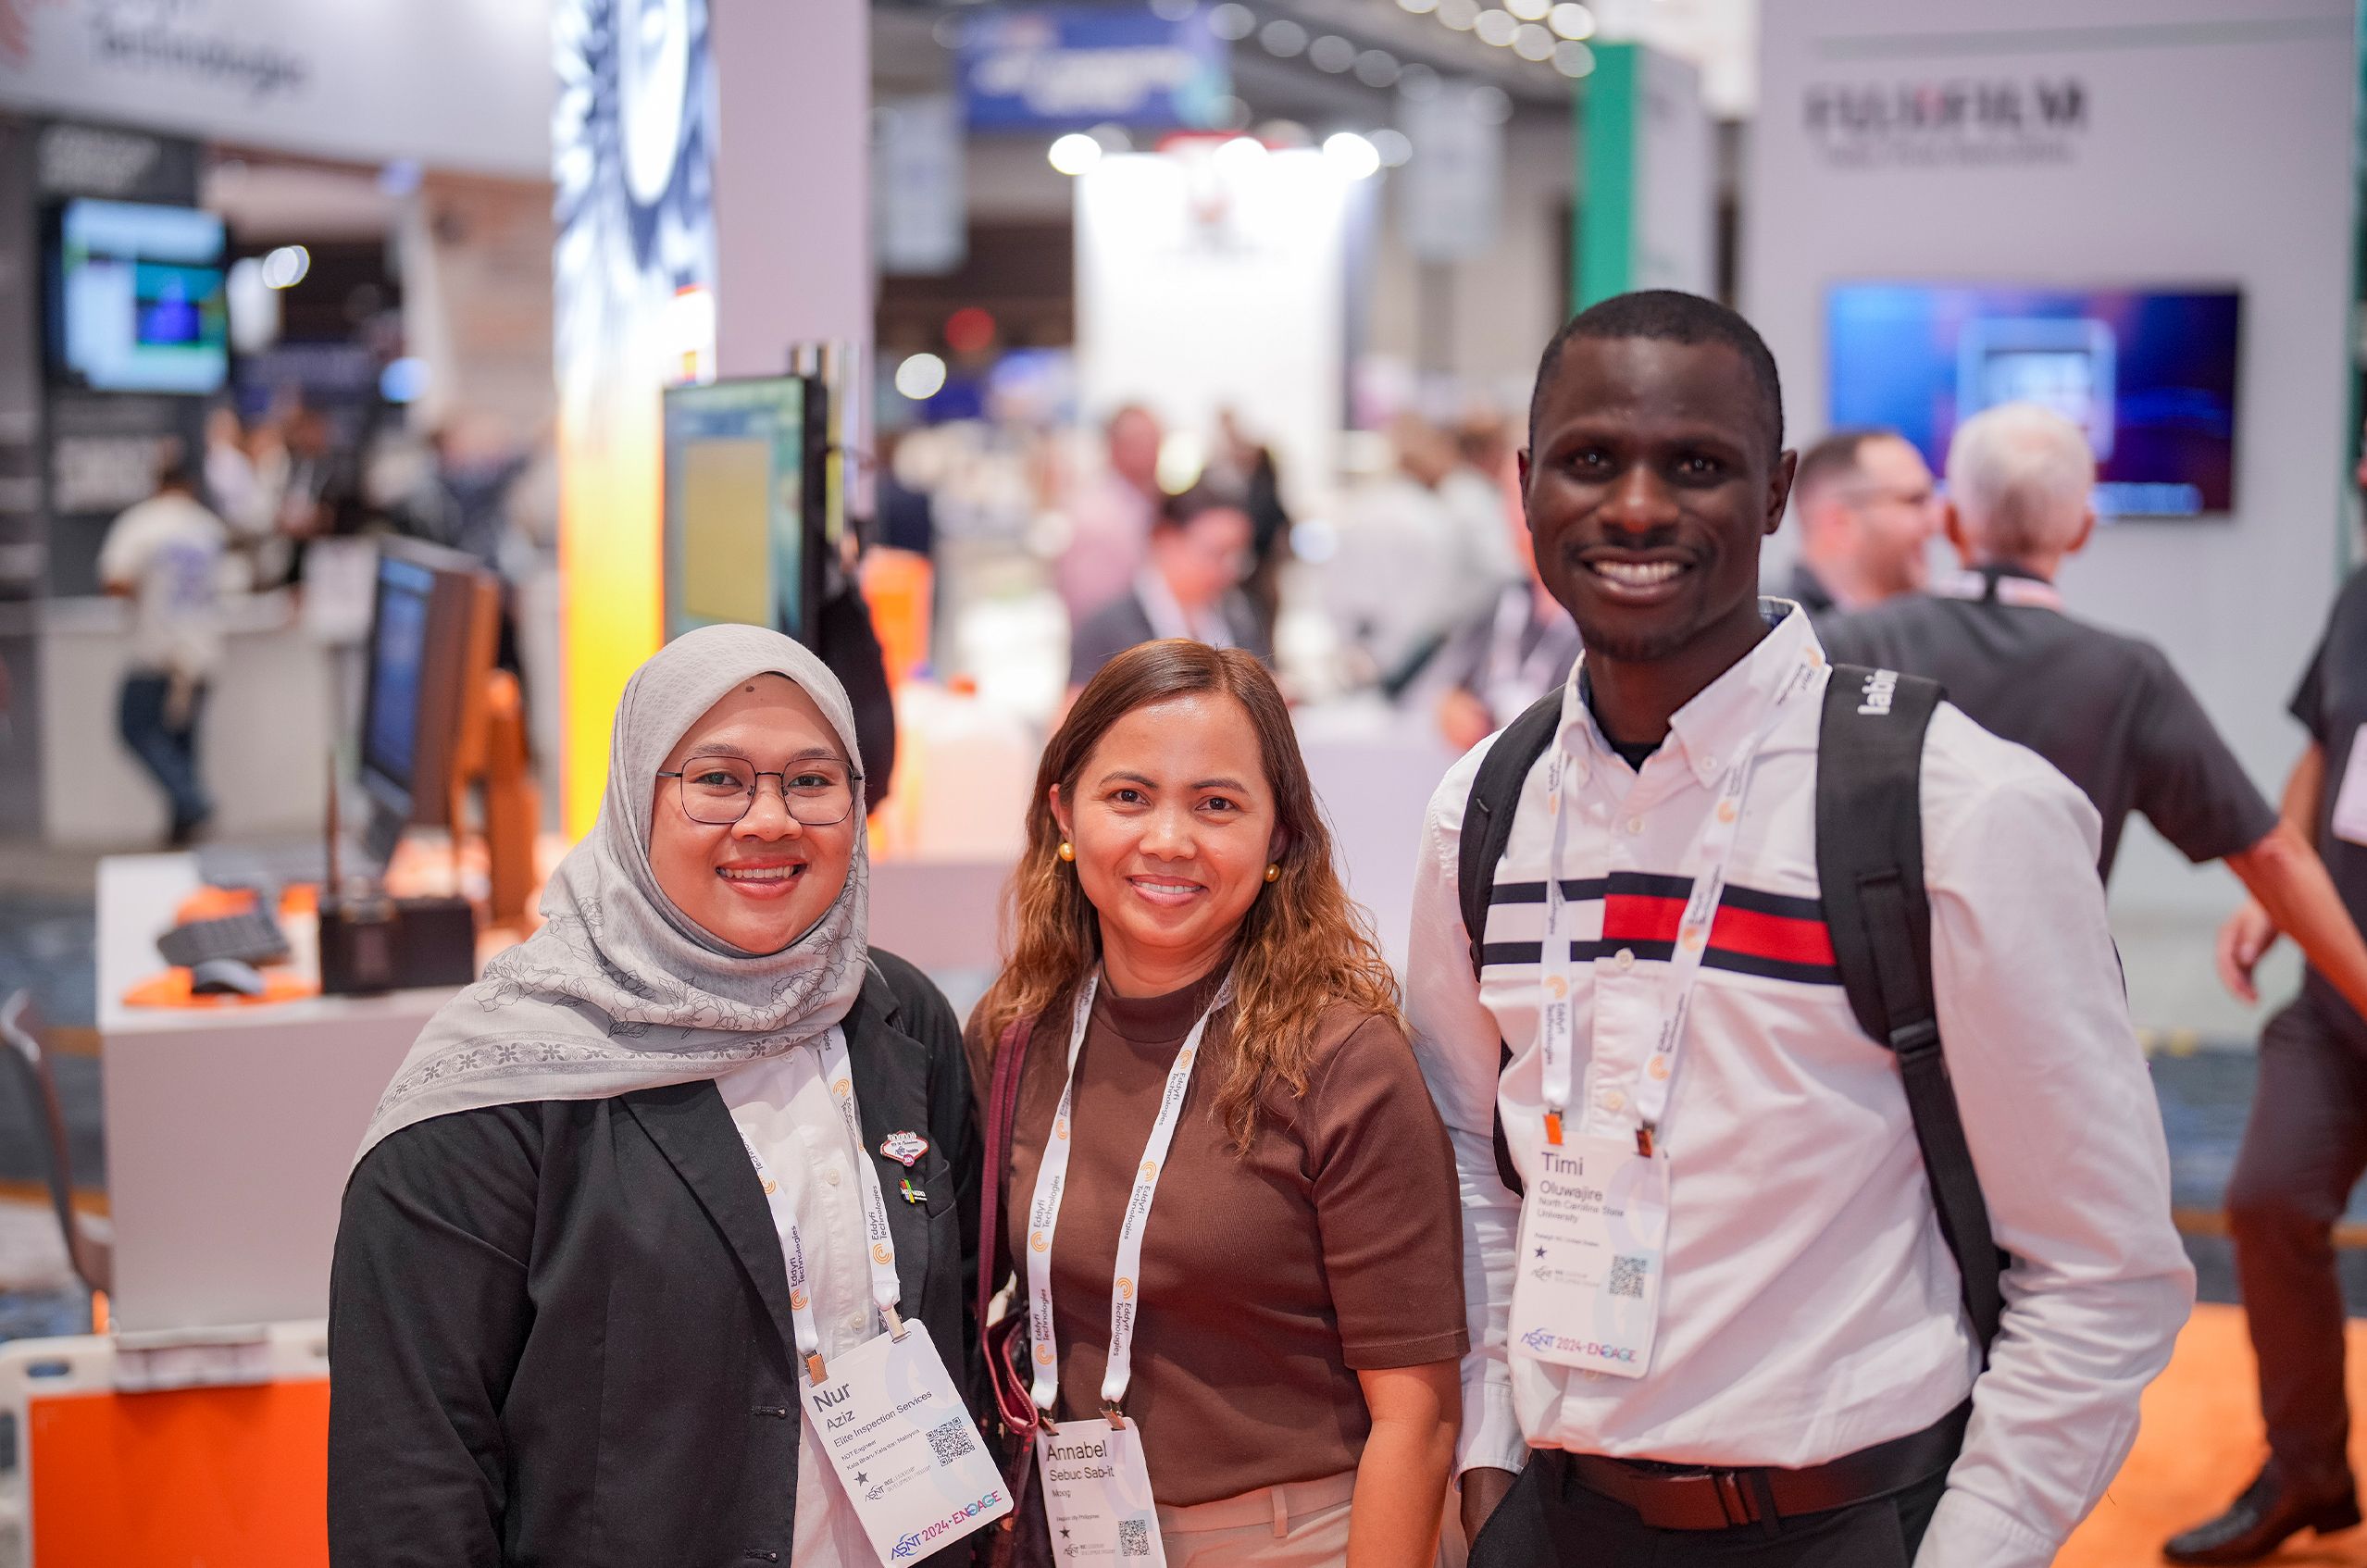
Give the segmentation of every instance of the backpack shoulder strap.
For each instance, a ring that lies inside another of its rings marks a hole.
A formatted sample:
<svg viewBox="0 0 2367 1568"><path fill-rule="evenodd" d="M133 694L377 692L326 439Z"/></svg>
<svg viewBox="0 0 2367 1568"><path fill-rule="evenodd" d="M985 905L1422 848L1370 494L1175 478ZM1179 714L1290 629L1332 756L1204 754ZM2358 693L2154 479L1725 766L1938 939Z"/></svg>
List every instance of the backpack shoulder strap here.
<svg viewBox="0 0 2367 1568"><path fill-rule="evenodd" d="M1559 686L1530 705L1502 731L1481 762L1466 801L1459 840L1458 893L1475 980L1484 967L1484 941L1496 870L1506 849L1526 778L1554 737L1563 696ZM1517 1196L1525 1187L1511 1155L1499 1112L1493 1125L1494 1155L1501 1181ZM1511 1059L1510 1046L1500 1040L1500 1074Z"/></svg>
<svg viewBox="0 0 2367 1568"><path fill-rule="evenodd" d="M1964 1304L1986 1355L2002 1316L1999 1257L1942 1052L1931 977L1931 915L1924 872L1920 786L1922 753L1930 720L1944 694L1938 683L1886 670L1835 665L1827 686L1821 721L1815 798L1815 854L1824 910L1843 986L1861 1027L1896 1054L1940 1226L1960 1270Z"/></svg>

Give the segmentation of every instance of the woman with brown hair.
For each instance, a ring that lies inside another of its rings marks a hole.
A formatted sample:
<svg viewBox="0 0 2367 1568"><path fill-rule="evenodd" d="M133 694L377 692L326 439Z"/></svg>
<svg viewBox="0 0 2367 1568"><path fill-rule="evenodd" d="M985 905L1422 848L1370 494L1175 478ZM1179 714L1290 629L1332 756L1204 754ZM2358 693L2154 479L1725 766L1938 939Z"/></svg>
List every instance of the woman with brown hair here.
<svg viewBox="0 0 2367 1568"><path fill-rule="evenodd" d="M1173 639L1141 644L1110 661L1086 687L1042 755L1025 854L1013 880L1009 963L974 1013L965 1039L990 1121L985 1244L1017 1261L1014 1342L996 1370L1015 1428L1036 1425L1037 1483L1053 1540L1121 1562L1248 1568L1426 1568L1432 1560L1458 1423L1458 1361L1465 1348L1458 1196L1451 1151L1403 1034L1392 977L1340 879L1283 700L1262 665L1239 652Z"/></svg>

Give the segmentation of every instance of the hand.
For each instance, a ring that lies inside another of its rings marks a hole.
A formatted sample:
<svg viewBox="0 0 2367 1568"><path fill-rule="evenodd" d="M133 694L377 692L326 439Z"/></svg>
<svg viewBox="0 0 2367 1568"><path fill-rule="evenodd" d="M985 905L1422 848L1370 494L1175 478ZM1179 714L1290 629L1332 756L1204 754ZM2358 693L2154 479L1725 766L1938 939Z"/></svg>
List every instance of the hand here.
<svg viewBox="0 0 2367 1568"><path fill-rule="evenodd" d="M2219 976L2229 993L2249 1005L2260 1000L2252 978L2255 966L2280 935L2270 915L2258 902L2249 900L2221 927L2216 942L2216 958Z"/></svg>
<svg viewBox="0 0 2367 1568"><path fill-rule="evenodd" d="M1516 1479L1514 1473L1493 1467L1478 1466L1464 1472L1461 1478L1461 1516L1467 1547L1475 1543L1488 1520L1511 1489Z"/></svg>

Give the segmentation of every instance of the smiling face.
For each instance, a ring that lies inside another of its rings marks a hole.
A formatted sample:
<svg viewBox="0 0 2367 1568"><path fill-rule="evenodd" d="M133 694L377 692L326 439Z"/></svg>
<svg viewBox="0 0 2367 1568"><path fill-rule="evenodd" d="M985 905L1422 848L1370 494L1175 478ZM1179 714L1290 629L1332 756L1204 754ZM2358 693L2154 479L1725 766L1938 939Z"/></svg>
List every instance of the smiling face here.
<svg viewBox="0 0 2367 1568"><path fill-rule="evenodd" d="M1247 709L1230 695L1205 693L1174 698L1139 707L1115 722L1083 761L1069 800L1053 788L1052 808L1076 852L1075 874L1097 914L1111 982L1123 994L1157 994L1214 969L1264 887L1264 872L1276 854L1277 810L1255 729Z"/></svg>
<svg viewBox="0 0 2367 1568"><path fill-rule="evenodd" d="M1634 338L1573 338L1537 411L1536 445L1521 461L1524 499L1540 579L1575 618L1590 655L1633 663L1666 659L1756 615L1760 541L1781 519L1795 459L1789 452L1777 456L1749 366L1727 344Z"/></svg>
<svg viewBox="0 0 2367 1568"><path fill-rule="evenodd" d="M698 778L655 778L648 846L658 887L683 915L716 939L750 954L771 954L791 946L826 913L845 884L862 819L851 803L842 821L825 827L808 826L791 816L779 784L807 815L825 815L808 803L830 793L831 783L852 777L844 748L811 697L787 677L767 674L741 683L694 722L669 754L661 771L674 774L706 759L728 759L779 778L758 778L754 800L737 823L712 825L694 821L683 804L685 790L720 799L730 790L727 769L691 769ZM701 815L729 815L729 812L702 803Z"/></svg>

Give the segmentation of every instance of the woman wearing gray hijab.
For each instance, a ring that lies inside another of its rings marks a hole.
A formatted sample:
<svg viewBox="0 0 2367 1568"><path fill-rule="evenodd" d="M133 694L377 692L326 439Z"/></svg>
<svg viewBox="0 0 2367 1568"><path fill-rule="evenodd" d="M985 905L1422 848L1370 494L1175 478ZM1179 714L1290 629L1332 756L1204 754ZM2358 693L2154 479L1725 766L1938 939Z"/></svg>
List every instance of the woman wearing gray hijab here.
<svg viewBox="0 0 2367 1568"><path fill-rule="evenodd" d="M818 660L789 639L752 627L712 627L678 639L628 683L615 722L607 790L592 832L562 861L542 899L543 926L431 1019L380 1103L346 1189L331 1285L329 1535L336 1567L796 1563L799 1568L867 1568L878 1559L802 1412L801 1373L903 1326L922 1327L965 1398L976 1368L965 1304L973 1265L979 1157L957 1023L938 989L908 963L867 947L861 766L845 695Z"/></svg>

